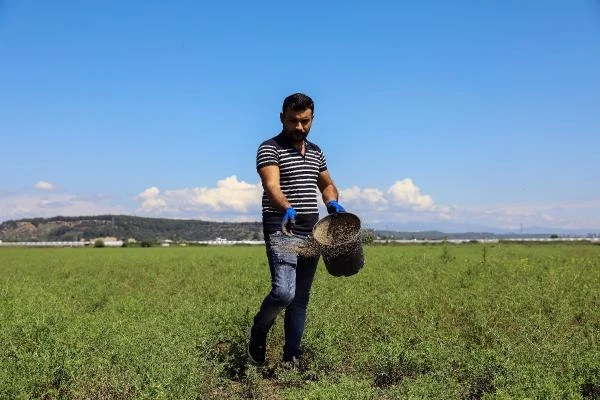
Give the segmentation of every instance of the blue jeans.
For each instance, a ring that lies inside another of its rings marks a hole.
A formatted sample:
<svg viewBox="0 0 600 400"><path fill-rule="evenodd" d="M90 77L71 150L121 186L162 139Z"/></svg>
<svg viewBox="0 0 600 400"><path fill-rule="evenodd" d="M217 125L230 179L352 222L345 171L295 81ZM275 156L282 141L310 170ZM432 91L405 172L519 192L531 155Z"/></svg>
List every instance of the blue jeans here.
<svg viewBox="0 0 600 400"><path fill-rule="evenodd" d="M305 325L307 305L313 280L319 259L319 254L299 255L294 250L306 242L307 237L298 235L287 236L278 231L265 238L266 250L271 276L271 291L264 299L260 308L254 319L253 331L267 334L279 313L285 308L284 325L285 338L284 351L284 360L292 357L301 355L300 345Z"/></svg>

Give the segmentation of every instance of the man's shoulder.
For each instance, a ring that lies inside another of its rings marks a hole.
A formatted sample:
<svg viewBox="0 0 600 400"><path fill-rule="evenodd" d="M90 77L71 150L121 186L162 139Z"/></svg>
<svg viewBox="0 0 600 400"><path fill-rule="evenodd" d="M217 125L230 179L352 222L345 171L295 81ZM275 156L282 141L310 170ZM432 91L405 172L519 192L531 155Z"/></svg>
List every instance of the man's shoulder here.
<svg viewBox="0 0 600 400"><path fill-rule="evenodd" d="M306 142L307 144L307 149L312 150L319 152L322 152L322 150L318 145L313 142L307 140Z"/></svg>
<svg viewBox="0 0 600 400"><path fill-rule="evenodd" d="M265 147L268 146L279 148L283 147L283 143L281 139L281 135L279 134L275 136L263 141L264 142L260 143L259 148Z"/></svg>

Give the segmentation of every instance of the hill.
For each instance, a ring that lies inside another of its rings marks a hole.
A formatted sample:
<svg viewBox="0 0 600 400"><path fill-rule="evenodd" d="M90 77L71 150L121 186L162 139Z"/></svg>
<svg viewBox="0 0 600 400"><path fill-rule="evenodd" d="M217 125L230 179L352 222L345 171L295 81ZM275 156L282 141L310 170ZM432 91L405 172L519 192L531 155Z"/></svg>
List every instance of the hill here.
<svg viewBox="0 0 600 400"><path fill-rule="evenodd" d="M114 237L118 239L134 238L139 241L158 241L168 239L176 241L198 241L213 240L219 237L231 240L263 240L262 226L260 222L216 222L208 221L142 217L122 215L101 215L93 216L34 218L6 221L0 224L0 240L7 242L22 241L70 241L89 240L101 237ZM386 240L429 240L460 239L465 240L551 237L568 235L544 234L527 234L479 232L447 233L435 230L421 231L399 231L371 229L365 228L370 237Z"/></svg>
<svg viewBox="0 0 600 400"><path fill-rule="evenodd" d="M214 222L198 220L184 220L160 218L151 218L121 215L102 215L96 216L37 218L5 221L0 226L0 241L78 241L82 239L89 240L100 237L115 237L119 239L134 238L139 241L154 241L168 239L173 240L192 241L213 240L219 237L231 240L263 240L262 227L261 222L242 222L236 223Z"/></svg>

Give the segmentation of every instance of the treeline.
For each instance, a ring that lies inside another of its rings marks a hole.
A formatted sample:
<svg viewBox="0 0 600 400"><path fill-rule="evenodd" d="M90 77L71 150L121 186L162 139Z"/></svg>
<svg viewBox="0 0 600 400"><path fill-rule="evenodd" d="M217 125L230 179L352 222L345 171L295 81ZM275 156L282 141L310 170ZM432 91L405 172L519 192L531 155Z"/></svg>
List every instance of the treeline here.
<svg viewBox="0 0 600 400"><path fill-rule="evenodd" d="M208 221L141 217L125 215L100 215L93 216L34 218L6 221L0 224L0 241L70 241L91 240L104 237L114 237L118 239L126 239L133 238L139 241L154 242L169 239L175 241L200 241L213 240L219 237L231 240L263 240L262 226L260 222L214 222ZM447 233L437 231L404 232L387 230L377 230L364 228L363 235L366 242L376 239L385 240L429 240L462 239L476 240L481 239L527 238L542 237L559 238L556 234L539 235L527 234L497 234L485 232Z"/></svg>
<svg viewBox="0 0 600 400"><path fill-rule="evenodd" d="M151 218L122 215L101 215L96 216L36 218L7 221L0 224L0 239L6 241L70 241L89 240L100 237L114 237L118 239L125 239L134 238L140 241L155 241L168 239L176 241L192 241L213 240L218 237L234 240L262 240L263 236L261 222L240 222L232 223L195 220L182 220L162 218Z"/></svg>

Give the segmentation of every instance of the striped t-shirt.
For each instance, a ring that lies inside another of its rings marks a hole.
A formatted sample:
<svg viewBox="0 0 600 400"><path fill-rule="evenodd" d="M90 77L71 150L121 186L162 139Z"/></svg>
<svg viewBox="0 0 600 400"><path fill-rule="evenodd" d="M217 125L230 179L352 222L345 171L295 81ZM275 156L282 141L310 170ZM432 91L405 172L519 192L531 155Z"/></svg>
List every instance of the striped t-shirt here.
<svg viewBox="0 0 600 400"><path fill-rule="evenodd" d="M266 166L274 165L279 167L281 190L297 213L295 229L295 233L304 234L310 233L314 225L318 220L318 197L319 191L317 183L319 173L328 169L323 151L316 144L306 141L304 157L294 148L290 139L283 132L278 135L262 143L259 147L257 152L256 165L257 171ZM263 190L262 201L263 224L266 231L272 232L279 229L283 213L272 205L266 193Z"/></svg>

